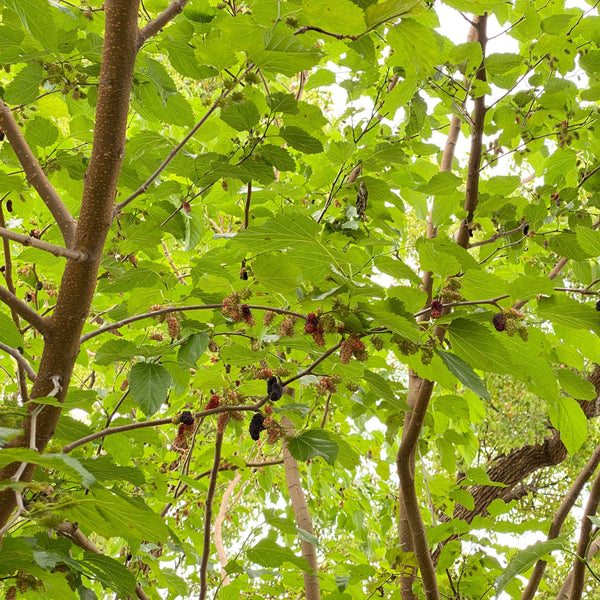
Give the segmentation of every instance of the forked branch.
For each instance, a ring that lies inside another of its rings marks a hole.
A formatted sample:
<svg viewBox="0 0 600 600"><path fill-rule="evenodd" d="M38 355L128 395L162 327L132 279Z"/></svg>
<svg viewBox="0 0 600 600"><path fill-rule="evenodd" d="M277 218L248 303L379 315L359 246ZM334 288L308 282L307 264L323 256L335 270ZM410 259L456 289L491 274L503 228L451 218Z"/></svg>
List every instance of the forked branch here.
<svg viewBox="0 0 600 600"><path fill-rule="evenodd" d="M0 100L0 125L26 174L27 180L36 190L54 218L60 230L66 246L72 248L76 224L75 220L50 182L25 139L9 107Z"/></svg>
<svg viewBox="0 0 600 600"><path fill-rule="evenodd" d="M156 35L159 31L179 14L180 14L189 0L173 0L163 12L154 19L147 23L144 27L140 29L138 37L138 49L150 38Z"/></svg>
<svg viewBox="0 0 600 600"><path fill-rule="evenodd" d="M18 243L24 246L30 246L48 252L57 257L63 257L71 260L80 261L88 260L88 256L83 252L66 248L40 240L31 236L18 233L2 227L0 227L0 238L4 238Z"/></svg>

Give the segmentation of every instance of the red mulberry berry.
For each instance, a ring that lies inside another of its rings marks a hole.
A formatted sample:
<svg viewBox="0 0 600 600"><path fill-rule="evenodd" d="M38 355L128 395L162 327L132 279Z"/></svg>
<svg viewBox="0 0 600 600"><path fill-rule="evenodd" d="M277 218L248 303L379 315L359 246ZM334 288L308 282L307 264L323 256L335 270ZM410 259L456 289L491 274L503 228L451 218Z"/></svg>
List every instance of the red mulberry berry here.
<svg viewBox="0 0 600 600"><path fill-rule="evenodd" d="M169 315L166 319L167 324L168 328L168 332L171 339L175 339L179 336L180 330L179 322L175 316Z"/></svg>
<svg viewBox="0 0 600 600"><path fill-rule="evenodd" d="M249 425L249 430L250 436L254 441L258 440L262 431L265 430L264 423L265 418L262 414L257 412L254 415Z"/></svg>
<svg viewBox="0 0 600 600"><path fill-rule="evenodd" d="M267 380L274 376L274 373L272 369L268 368L262 368L256 372L255 377L256 379Z"/></svg>
<svg viewBox="0 0 600 600"><path fill-rule="evenodd" d="M343 364L348 364L352 356L353 350L352 344L349 340L345 340L341 342L340 353L340 362Z"/></svg>
<svg viewBox="0 0 600 600"><path fill-rule="evenodd" d="M278 333L280 337L294 337L294 331L295 317L286 317L282 322L279 328Z"/></svg>
<svg viewBox="0 0 600 600"><path fill-rule="evenodd" d="M229 414L225 412L226 413L223 413L219 414L217 421L217 431L218 433L223 434L230 417L229 418Z"/></svg>
<svg viewBox="0 0 600 600"><path fill-rule="evenodd" d="M208 410L218 407L220 404L221 397L217 394L213 394L209 400L205 405L203 409Z"/></svg>
<svg viewBox="0 0 600 600"><path fill-rule="evenodd" d="M493 316L492 322L494 326L497 331L504 331L506 328L506 324L507 320L505 315L502 313L498 313Z"/></svg>
<svg viewBox="0 0 600 600"><path fill-rule="evenodd" d="M278 401L282 397L283 393L283 389L277 378L274 375L267 380L267 394L271 401Z"/></svg>
<svg viewBox="0 0 600 600"><path fill-rule="evenodd" d="M263 323L266 327L267 326L271 325L274 319L276 313L272 311L266 311L263 318Z"/></svg>
<svg viewBox="0 0 600 600"><path fill-rule="evenodd" d="M439 319L442 315L442 311L443 307L442 303L438 300L433 300L430 307L430 315L432 319Z"/></svg>
<svg viewBox="0 0 600 600"><path fill-rule="evenodd" d="M247 304L243 304L240 306L241 314L245 322L251 325L254 325L254 320L250 309L248 305Z"/></svg>
<svg viewBox="0 0 600 600"><path fill-rule="evenodd" d="M326 345L326 342L323 333L323 329L320 323L319 323L316 328L312 335L314 340L317 345L322 347Z"/></svg>
<svg viewBox="0 0 600 600"><path fill-rule="evenodd" d="M315 313L309 313L306 319L305 332L309 334L313 334L317 329L318 324L319 320Z"/></svg>

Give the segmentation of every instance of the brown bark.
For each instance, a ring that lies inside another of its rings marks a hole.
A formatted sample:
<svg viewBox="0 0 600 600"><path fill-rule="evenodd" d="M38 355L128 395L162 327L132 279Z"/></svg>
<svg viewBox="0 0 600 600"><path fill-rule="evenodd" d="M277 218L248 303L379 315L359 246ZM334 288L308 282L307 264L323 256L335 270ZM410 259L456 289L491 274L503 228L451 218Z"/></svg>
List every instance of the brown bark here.
<svg viewBox="0 0 600 600"><path fill-rule="evenodd" d="M468 248L469 238L469 227L472 221L478 202L478 190L482 151L483 147L483 130L486 111L484 95L475 98L472 119L471 143L467 175L467 179L464 209L467 214L466 218L462 221L456 237L457 243L464 248ZM473 25L477 31L477 38L482 50L482 54L485 60L485 54L487 38L486 34L487 14L473 18ZM483 60L476 74L476 80L486 82L486 73Z"/></svg>
<svg viewBox="0 0 600 600"><path fill-rule="evenodd" d="M548 535L548 540L557 538L568 515L582 491L584 486L598 467L600 463L600 446L598 446L577 478L571 487L553 518ZM534 568L533 572L521 597L521 600L532 600L538 588L547 565L547 561L538 560Z"/></svg>
<svg viewBox="0 0 600 600"><path fill-rule="evenodd" d="M127 0L107 0L105 4L106 19L104 47L99 81L94 140L89 166L85 178L80 218L75 232L72 249L87 255L90 259L84 262L68 260L63 275L53 316L47 319L48 326L44 334L44 348L38 373L31 394L32 399L48 395L53 389L52 378L59 377L62 388L55 397L61 402L65 398L75 361L79 351L79 338L91 305L104 243L112 218L113 202L124 151L130 92L132 83L138 36L137 19L139 2ZM45 405L37 417L36 446L40 452L44 450L54 431L61 412L60 408ZM11 489L0 493L0 525L6 523L15 505L15 496ZM11 440L10 446L28 447L32 412L37 406L30 401L23 435ZM13 463L0 471L0 479L9 479L19 466ZM22 476L23 481L31 478L33 468L30 464Z"/></svg>
<svg viewBox="0 0 600 600"><path fill-rule="evenodd" d="M284 440L283 445L283 459L285 471L286 482L296 522L300 528L314 535L311 518L303 491L297 462L289 452L287 445ZM312 570L312 573L304 573L305 596L307 600L320 600L320 590L316 552L314 545L302 539L301 544L301 552ZM294 424L287 418L283 416L281 423L287 435L294 435Z"/></svg>

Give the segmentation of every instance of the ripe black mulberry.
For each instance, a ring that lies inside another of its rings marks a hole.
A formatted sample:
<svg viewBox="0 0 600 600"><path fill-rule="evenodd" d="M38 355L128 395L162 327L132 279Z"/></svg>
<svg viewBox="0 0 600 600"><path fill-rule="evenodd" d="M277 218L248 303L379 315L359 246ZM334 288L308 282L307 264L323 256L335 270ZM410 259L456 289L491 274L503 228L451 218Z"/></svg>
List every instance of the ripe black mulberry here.
<svg viewBox="0 0 600 600"><path fill-rule="evenodd" d="M506 328L507 321L506 316L502 313L496 313L493 317L492 322L494 326L497 331L504 331Z"/></svg>
<svg viewBox="0 0 600 600"><path fill-rule="evenodd" d="M179 422L185 425L193 425L194 423L194 418L191 412L187 410L180 412Z"/></svg>
<svg viewBox="0 0 600 600"><path fill-rule="evenodd" d="M278 401L282 397L283 393L283 389L276 376L271 376L267 381L267 394L271 401Z"/></svg>
<svg viewBox="0 0 600 600"><path fill-rule="evenodd" d="M258 440L262 431L265 430L264 423L265 418L262 414L257 412L254 415L249 425L249 430L250 436L254 441Z"/></svg>

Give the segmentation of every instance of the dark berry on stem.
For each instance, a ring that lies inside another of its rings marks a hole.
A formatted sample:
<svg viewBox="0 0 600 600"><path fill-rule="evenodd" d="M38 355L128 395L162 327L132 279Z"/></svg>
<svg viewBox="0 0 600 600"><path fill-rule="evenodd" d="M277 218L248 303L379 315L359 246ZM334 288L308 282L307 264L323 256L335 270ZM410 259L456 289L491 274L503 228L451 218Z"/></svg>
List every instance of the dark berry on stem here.
<svg viewBox="0 0 600 600"><path fill-rule="evenodd" d="M596 310L599 311L600 311L600 301L599 299L596 303Z"/></svg>
<svg viewBox="0 0 600 600"><path fill-rule="evenodd" d="M271 376L267 381L267 394L271 401L278 401L282 397L283 393L283 389L276 376Z"/></svg>
<svg viewBox="0 0 600 600"><path fill-rule="evenodd" d="M257 412L254 415L249 425L249 430L250 436L254 441L258 440L262 431L265 430L264 423L265 418L262 414Z"/></svg>
<svg viewBox="0 0 600 600"><path fill-rule="evenodd" d="M494 326L497 331L504 331L506 328L506 316L502 313L498 313L493 316L492 322Z"/></svg>
<svg viewBox="0 0 600 600"><path fill-rule="evenodd" d="M194 418L190 411L181 411L180 417L179 419L182 424L186 425L190 425L194 424Z"/></svg>

